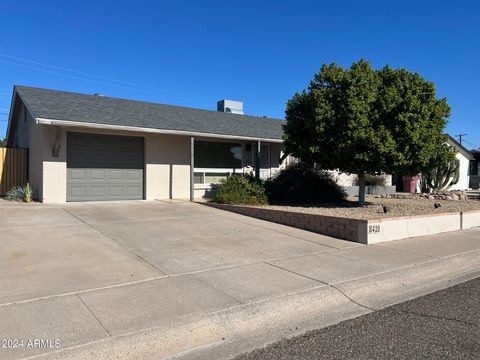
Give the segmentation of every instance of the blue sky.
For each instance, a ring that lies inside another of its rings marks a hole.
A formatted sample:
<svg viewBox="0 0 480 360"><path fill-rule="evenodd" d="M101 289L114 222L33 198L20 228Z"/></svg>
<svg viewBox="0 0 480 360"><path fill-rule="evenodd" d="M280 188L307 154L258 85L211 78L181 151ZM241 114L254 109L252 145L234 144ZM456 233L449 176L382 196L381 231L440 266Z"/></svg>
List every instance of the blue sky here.
<svg viewBox="0 0 480 360"><path fill-rule="evenodd" d="M136 99L215 110L216 101L223 98L244 100L246 113L283 118L286 101L297 91L304 89L322 63L335 61L344 67L364 57L377 68L387 64L417 72L436 83L439 97L447 97L453 112L447 130L450 134L467 133L467 147L480 146L480 74L477 70L480 57L480 5L474 1L257 1L73 1L22 1L4 0L0 5L0 137L5 133L12 86L18 84Z"/></svg>

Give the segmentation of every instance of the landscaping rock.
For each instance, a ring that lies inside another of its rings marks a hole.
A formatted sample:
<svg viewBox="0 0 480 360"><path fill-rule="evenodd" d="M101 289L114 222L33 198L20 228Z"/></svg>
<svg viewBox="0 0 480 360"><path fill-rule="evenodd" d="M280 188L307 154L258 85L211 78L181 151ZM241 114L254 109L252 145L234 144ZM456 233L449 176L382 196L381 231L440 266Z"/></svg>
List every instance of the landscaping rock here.
<svg viewBox="0 0 480 360"><path fill-rule="evenodd" d="M258 207L273 209L330 216L354 218L357 219L369 219L383 217L410 216L428 214L448 213L464 211L480 210L480 201L476 200L456 201L448 201L437 199L430 201L428 197L421 198L419 194L409 194L414 195L407 199L397 199L396 197L379 199L373 197L367 198L367 207L358 207L358 197L348 197L345 202L335 204L331 203L302 205L302 204L287 206L265 205ZM431 194L428 196L440 197L440 195ZM389 211L385 212L383 206L388 207Z"/></svg>

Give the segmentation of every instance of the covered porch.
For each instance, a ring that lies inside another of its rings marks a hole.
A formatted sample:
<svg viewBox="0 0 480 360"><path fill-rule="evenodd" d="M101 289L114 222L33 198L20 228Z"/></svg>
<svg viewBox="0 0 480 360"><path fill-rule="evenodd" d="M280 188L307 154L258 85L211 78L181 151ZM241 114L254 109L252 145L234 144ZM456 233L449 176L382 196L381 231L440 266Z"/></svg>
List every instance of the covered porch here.
<svg viewBox="0 0 480 360"><path fill-rule="evenodd" d="M282 146L281 142L266 141L262 140L226 139L218 139L198 137L191 137L190 151L191 159L191 189L190 200L198 200L212 197L220 180L234 174L251 174L260 179L265 180L274 175L281 165L280 160L282 153Z"/></svg>

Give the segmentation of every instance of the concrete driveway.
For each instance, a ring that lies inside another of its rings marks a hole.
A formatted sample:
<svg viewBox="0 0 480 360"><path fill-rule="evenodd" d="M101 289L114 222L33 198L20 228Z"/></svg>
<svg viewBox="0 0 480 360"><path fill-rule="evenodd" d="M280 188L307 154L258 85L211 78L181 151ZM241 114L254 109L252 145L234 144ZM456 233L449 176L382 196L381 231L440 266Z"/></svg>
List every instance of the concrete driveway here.
<svg viewBox="0 0 480 360"><path fill-rule="evenodd" d="M133 344L122 339L143 332L161 329L163 336L174 328L191 326L208 318L210 329L213 315L223 314L222 326L233 326L234 321L226 319L226 312L257 306L253 313L244 314L243 325L264 316L258 306L270 303L273 313L280 310L279 299L308 299L310 306L327 297L336 310L342 312L342 317L350 317L366 312L337 292L343 284L345 292L357 290L359 281L401 269L428 267L434 261L446 261L460 273L477 270L480 239L476 231L459 231L453 239L451 234L366 246L336 239L187 202L131 202L70 204L63 206L0 206L2 225L0 243L0 339L36 339L59 340L60 346L0 348L0 358L11 359L48 353L51 358L67 356L57 351L70 348L74 358L84 358L92 346L101 347L109 341ZM157 341L163 352L154 354L159 357L192 347L209 333L204 329L202 333L178 339L179 333L173 335L175 346ZM126 351L116 342L116 351L108 351L98 358L118 356L128 358ZM449 259L456 254L469 254L460 261Z"/></svg>

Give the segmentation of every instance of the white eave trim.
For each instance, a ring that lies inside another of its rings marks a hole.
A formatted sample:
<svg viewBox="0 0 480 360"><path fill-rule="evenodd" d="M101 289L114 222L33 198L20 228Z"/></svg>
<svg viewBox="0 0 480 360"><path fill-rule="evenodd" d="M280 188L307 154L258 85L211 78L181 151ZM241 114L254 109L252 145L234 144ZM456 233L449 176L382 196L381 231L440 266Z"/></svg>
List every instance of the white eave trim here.
<svg viewBox="0 0 480 360"><path fill-rule="evenodd" d="M42 118L36 118L35 120L37 124L47 125L80 127L101 129L118 130L147 133L152 133L189 136L200 137L206 137L226 139L230 139L252 141L260 141L276 143L283 143L284 140L253 137L207 133L195 132L176 130L158 129L138 127L118 125L113 125L96 123L80 122L66 120L62 120Z"/></svg>

